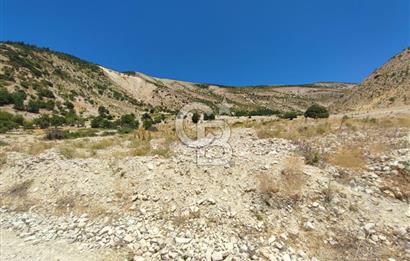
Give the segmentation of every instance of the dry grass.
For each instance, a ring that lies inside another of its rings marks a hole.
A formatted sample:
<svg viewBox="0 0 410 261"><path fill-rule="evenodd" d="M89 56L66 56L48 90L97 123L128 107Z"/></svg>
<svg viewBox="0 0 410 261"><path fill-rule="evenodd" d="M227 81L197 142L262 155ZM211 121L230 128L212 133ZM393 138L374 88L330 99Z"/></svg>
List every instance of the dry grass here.
<svg viewBox="0 0 410 261"><path fill-rule="evenodd" d="M135 139L136 140L132 140L129 147L131 148L130 153L131 156L142 156L149 155L151 150L151 149L149 141L145 140L141 140Z"/></svg>
<svg viewBox="0 0 410 261"><path fill-rule="evenodd" d="M258 175L257 178L259 186L259 190L261 193L262 197L267 204L271 206L281 207L284 205L292 205L296 203L301 198L301 194L306 181L305 177L303 173L303 160L297 157L291 156L286 158L283 163L284 167L280 174L279 178L269 174Z"/></svg>
<svg viewBox="0 0 410 261"><path fill-rule="evenodd" d="M70 211L70 209L74 208L76 204L76 198L73 196L63 195L58 198L55 204L57 212L61 214L65 213Z"/></svg>
<svg viewBox="0 0 410 261"><path fill-rule="evenodd" d="M409 171L405 170L402 170L398 169L398 174L396 175L389 176L385 176L384 175L382 184L384 184L379 188L383 191L388 191L392 192L397 199L410 203L410 175Z"/></svg>
<svg viewBox="0 0 410 261"><path fill-rule="evenodd" d="M76 157L77 156L77 152L75 148L67 144L59 147L59 153L64 157L68 159L72 159Z"/></svg>
<svg viewBox="0 0 410 261"><path fill-rule="evenodd" d="M309 143L305 141L298 141L294 143L298 146L298 153L305 158L305 164L317 166L315 165L318 165L322 159L322 155L320 154L318 150L317 150Z"/></svg>
<svg viewBox="0 0 410 261"><path fill-rule="evenodd" d="M290 156L284 160L284 168L281 173L281 185L286 189L285 192L289 195L299 192L306 181L305 182L305 177L303 173L303 160L298 157Z"/></svg>
<svg viewBox="0 0 410 261"><path fill-rule="evenodd" d="M0 167L1 167L7 163L7 154L2 152L1 154L0 152Z"/></svg>
<svg viewBox="0 0 410 261"><path fill-rule="evenodd" d="M150 132L143 130L138 130L138 135L124 137L130 141L128 146L130 149L127 154L129 156L138 156L157 155L163 157L169 157L173 154L170 148L171 144L177 140L177 138L174 127L168 124L163 124L158 126L158 131L150 133ZM163 140L162 144L158 148L152 149L150 142L155 139L159 139Z"/></svg>
<svg viewBox="0 0 410 261"><path fill-rule="evenodd" d="M373 143L368 146L368 150L370 154L370 155L375 156L379 156L384 155L390 150L388 146L382 143Z"/></svg>
<svg viewBox="0 0 410 261"><path fill-rule="evenodd" d="M337 124L333 123L328 120L305 121L301 119L297 119L299 120L287 121L283 120L260 123L253 126L256 130L257 136L262 139L269 138L281 138L293 140L301 140L328 134L337 129Z"/></svg>
<svg viewBox="0 0 410 261"><path fill-rule="evenodd" d="M34 204L32 200L28 198L28 191L31 186L33 182L33 180L24 180L26 181L16 183L9 188L6 192L1 195L0 200L0 204L2 205L9 206L13 206L13 207L16 211L23 212L29 210Z"/></svg>
<svg viewBox="0 0 410 261"><path fill-rule="evenodd" d="M344 168L357 169L362 169L364 168L366 164L363 153L362 148L356 145L353 145L349 146L344 146L335 152L331 154L328 158L328 162L329 162L334 165Z"/></svg>
<svg viewBox="0 0 410 261"><path fill-rule="evenodd" d="M33 182L33 180L27 180L20 183L17 183L10 187L7 192L8 195L14 197L22 198L27 197L27 192L28 190L31 186Z"/></svg>
<svg viewBox="0 0 410 261"><path fill-rule="evenodd" d="M257 176L257 180L259 185L259 188L260 192L270 197L271 196L276 193L279 192L279 188L277 180L275 180L273 176L265 173Z"/></svg>
<svg viewBox="0 0 410 261"><path fill-rule="evenodd" d="M53 143L49 142L35 142L37 143L30 144L26 150L27 154L34 156L38 155L49 149L51 149L54 145Z"/></svg>
<svg viewBox="0 0 410 261"><path fill-rule="evenodd" d="M102 150L113 146L120 142L119 141L119 140L115 138L107 138L91 143L90 145L90 149L93 150Z"/></svg>

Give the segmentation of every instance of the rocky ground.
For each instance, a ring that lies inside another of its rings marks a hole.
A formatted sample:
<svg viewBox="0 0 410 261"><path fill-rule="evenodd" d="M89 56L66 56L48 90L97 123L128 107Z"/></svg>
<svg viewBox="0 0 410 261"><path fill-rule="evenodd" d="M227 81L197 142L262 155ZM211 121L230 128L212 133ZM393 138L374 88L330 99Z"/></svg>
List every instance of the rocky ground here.
<svg viewBox="0 0 410 261"><path fill-rule="evenodd" d="M65 155L58 148L64 141L50 141L45 149L31 155L17 149L43 138L34 134L22 133L1 135L3 160L0 164L1 221L1 256L8 260L36 259L85 260L256 260L410 260L410 165L409 128L405 126L379 126L375 124L365 129L337 125L322 134L290 139L257 135L262 126L251 122L246 126L233 127L230 142L234 154L228 164L203 166L196 164L195 150L177 142L173 142L171 156L120 156L131 136L92 155L78 157ZM355 151L353 144L360 144L362 161L356 164L347 164L355 161L354 153L339 151L347 145L347 150ZM313 152L321 156L313 163L307 161ZM92 142L102 138L86 138Z"/></svg>

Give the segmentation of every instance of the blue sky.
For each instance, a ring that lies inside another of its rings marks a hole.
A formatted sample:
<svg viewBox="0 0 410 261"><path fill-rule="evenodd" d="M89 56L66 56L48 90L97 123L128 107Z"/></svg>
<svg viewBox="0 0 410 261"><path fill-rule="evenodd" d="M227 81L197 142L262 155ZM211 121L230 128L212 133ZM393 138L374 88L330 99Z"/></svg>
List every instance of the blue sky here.
<svg viewBox="0 0 410 261"><path fill-rule="evenodd" d="M26 42L69 53L119 71L130 70L143 72L150 75L191 81L237 85L276 84L286 84L328 81L358 82L394 55L410 45L410 6L408 0L252 0L161 0L86 1L72 0L68 1L48 0L0 0L0 39Z"/></svg>

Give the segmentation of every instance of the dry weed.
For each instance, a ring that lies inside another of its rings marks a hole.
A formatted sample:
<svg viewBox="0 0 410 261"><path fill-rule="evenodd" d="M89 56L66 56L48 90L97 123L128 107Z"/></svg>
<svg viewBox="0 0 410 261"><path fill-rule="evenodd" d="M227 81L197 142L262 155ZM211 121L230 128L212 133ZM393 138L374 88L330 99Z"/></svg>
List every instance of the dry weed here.
<svg viewBox="0 0 410 261"><path fill-rule="evenodd" d="M32 200L28 198L28 191L31 186L33 182L33 180L25 180L27 181L20 182L13 185L0 197L0 204L3 205L12 205L16 212L17 211L21 211L23 212L29 210L34 204Z"/></svg>
<svg viewBox="0 0 410 261"><path fill-rule="evenodd" d="M275 178L275 177L269 174L262 174L257 176L259 187L262 197L267 204L271 206L281 207L285 205L292 205L300 200L303 187L306 182L305 177L303 173L303 160L297 157L291 156L284 160L284 167L279 176Z"/></svg>
<svg viewBox="0 0 410 261"><path fill-rule="evenodd" d="M53 147L53 143L49 142L35 142L37 143L30 144L26 151L29 154L33 156L39 155L40 154L49 149Z"/></svg>
<svg viewBox="0 0 410 261"><path fill-rule="evenodd" d="M0 152L0 167L1 167L7 163L7 154L2 152L1 154Z"/></svg>
<svg viewBox="0 0 410 261"><path fill-rule="evenodd" d="M356 145L355 145L348 146L344 146L335 152L331 154L328 158L328 161L332 164L343 168L360 169L364 168L366 164L363 153L362 148Z"/></svg>
<svg viewBox="0 0 410 261"><path fill-rule="evenodd" d="M389 151L389 147L382 143L373 143L369 145L368 150L370 154L370 155L375 156L379 156L384 155Z"/></svg>

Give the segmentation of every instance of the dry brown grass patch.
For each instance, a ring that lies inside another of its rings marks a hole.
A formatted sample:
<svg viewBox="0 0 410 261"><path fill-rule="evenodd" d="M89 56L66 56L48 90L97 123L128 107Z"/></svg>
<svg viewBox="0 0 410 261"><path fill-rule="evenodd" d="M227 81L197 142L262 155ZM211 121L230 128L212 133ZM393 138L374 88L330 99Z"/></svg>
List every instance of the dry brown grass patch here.
<svg viewBox="0 0 410 261"><path fill-rule="evenodd" d="M17 183L11 186L6 192L1 195L0 199L0 203L1 205L12 206L17 211L27 211L30 207L34 205L33 201L28 198L28 191L31 186L33 182L33 180L25 180L25 181Z"/></svg>
<svg viewBox="0 0 410 261"><path fill-rule="evenodd" d="M306 121L302 119L297 119L299 120L285 121L286 120L268 122L261 124L257 124L253 126L256 131L257 136L262 139L267 138L281 138L293 140L301 140L323 135L325 135L334 131L337 129L340 123L333 122L325 120Z"/></svg>
<svg viewBox="0 0 410 261"><path fill-rule="evenodd" d="M54 145L53 143L49 142L38 142L30 144L26 151L29 155L35 156L40 154L47 150L52 148Z"/></svg>
<svg viewBox="0 0 410 261"><path fill-rule="evenodd" d="M1 154L0 152L0 167L1 167L7 163L7 154L2 152Z"/></svg>
<svg viewBox="0 0 410 261"><path fill-rule="evenodd" d="M20 183L17 183L15 184L9 188L7 193L9 196L22 198L27 196L27 192L33 182L33 180L27 180Z"/></svg>
<svg viewBox="0 0 410 261"><path fill-rule="evenodd" d="M352 145L350 146L344 146L335 152L331 154L328 158L328 162L332 164L343 168L360 169L364 168L366 164L362 148L356 145Z"/></svg>
<svg viewBox="0 0 410 261"><path fill-rule="evenodd" d="M390 150L388 146L382 143L373 143L369 145L368 149L369 153L373 156L380 156L385 154Z"/></svg>
<svg viewBox="0 0 410 261"><path fill-rule="evenodd" d="M303 167L304 165L303 160L298 157L292 156L288 156L284 161L284 168L281 173L281 181L282 185L284 185L286 189L288 194L291 194L299 192L306 181L305 182L305 177L303 173Z"/></svg>
<svg viewBox="0 0 410 261"><path fill-rule="evenodd" d="M303 171L303 160L298 157L291 156L286 158L283 163L284 167L279 176L274 176L270 174L262 174L257 176L258 183L259 187L262 197L267 204L271 206L281 207L284 205L293 205L301 199L301 195L306 181Z"/></svg>

